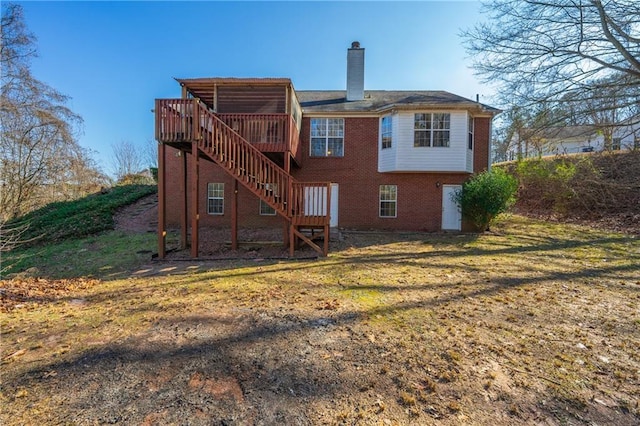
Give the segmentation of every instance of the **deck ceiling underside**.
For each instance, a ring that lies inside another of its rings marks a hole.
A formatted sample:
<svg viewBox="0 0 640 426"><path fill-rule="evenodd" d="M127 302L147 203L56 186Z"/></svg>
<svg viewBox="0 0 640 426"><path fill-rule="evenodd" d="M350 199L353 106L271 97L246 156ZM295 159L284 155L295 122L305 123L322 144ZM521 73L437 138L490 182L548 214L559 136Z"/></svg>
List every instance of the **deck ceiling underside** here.
<svg viewBox="0 0 640 426"><path fill-rule="evenodd" d="M287 112L287 89L290 85L290 81L285 79L282 81L270 78L267 82L249 79L240 83L236 81L229 83L219 79L197 79L195 80L178 80L192 96L198 98L208 106L218 113L255 113L266 114Z"/></svg>

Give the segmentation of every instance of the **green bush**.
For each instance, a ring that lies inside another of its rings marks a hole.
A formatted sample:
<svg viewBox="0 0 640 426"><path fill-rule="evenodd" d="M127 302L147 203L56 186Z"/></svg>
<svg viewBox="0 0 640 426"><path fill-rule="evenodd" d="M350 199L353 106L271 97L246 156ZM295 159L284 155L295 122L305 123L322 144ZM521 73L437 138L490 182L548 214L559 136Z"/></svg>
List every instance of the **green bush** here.
<svg viewBox="0 0 640 426"><path fill-rule="evenodd" d="M519 200L525 198L531 207L538 210L550 210L560 214L566 213L570 208L574 195L574 186L573 182L576 174L576 163L567 158L559 158L554 161L539 158L518 161L513 172L520 184Z"/></svg>
<svg viewBox="0 0 640 426"><path fill-rule="evenodd" d="M517 190L517 180L505 172L501 169L491 169L493 170L483 172L475 176L463 184L462 190L457 192L454 197L456 202L461 206L463 216L473 224L477 230L483 230L488 229L490 224L497 215L507 210L515 201L515 194Z"/></svg>
<svg viewBox="0 0 640 426"><path fill-rule="evenodd" d="M157 181L154 179L153 175L137 174L128 174L123 176L117 181L116 185L120 186L125 185L155 185ZM157 168L156 170L156 177L157 175ZM150 172L153 173L153 171Z"/></svg>

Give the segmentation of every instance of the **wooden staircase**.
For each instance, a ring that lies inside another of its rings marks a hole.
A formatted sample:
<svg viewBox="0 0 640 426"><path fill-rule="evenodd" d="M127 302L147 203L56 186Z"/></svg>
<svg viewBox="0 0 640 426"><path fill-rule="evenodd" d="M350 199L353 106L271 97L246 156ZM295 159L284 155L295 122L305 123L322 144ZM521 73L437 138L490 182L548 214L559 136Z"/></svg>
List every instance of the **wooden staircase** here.
<svg viewBox="0 0 640 426"><path fill-rule="evenodd" d="M228 125L216 114L210 111L206 105L197 99L157 99L155 107L156 121L156 138L159 142L185 150L193 150L192 146L197 146L197 154L213 161L246 188L274 209L278 214L286 219L289 225L289 240L290 254L293 254L299 238L326 257L328 250L330 211L330 182L318 183L298 182L287 172ZM301 229L322 229L324 234L324 247L320 247L303 233Z"/></svg>

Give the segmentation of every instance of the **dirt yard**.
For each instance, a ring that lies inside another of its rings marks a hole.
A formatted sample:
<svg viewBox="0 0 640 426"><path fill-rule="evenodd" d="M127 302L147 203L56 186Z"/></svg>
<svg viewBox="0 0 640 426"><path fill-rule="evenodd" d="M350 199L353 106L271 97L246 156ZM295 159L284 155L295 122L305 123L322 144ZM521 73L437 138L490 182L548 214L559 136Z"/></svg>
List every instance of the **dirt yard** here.
<svg viewBox="0 0 640 426"><path fill-rule="evenodd" d="M330 257L313 260L269 259L260 247L222 259L197 262L177 259L140 265L124 280L22 278L1 282L2 380L0 423L8 425L38 424L243 425L639 425L640 417L640 241L634 235L610 234L581 227L547 224L513 216L485 235L393 234L346 233L332 243Z"/></svg>

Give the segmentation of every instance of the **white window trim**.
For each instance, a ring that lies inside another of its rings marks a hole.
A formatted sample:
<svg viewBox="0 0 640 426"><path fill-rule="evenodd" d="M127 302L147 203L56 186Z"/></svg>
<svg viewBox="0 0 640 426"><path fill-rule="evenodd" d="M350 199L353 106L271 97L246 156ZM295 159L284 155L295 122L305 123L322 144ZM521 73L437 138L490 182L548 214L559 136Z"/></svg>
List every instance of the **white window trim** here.
<svg viewBox="0 0 640 426"><path fill-rule="evenodd" d="M380 144L381 150L388 149L392 148L393 144L393 132L392 115L387 115L380 118ZM389 137L389 146L384 147L384 137L387 133ZM385 131L384 122L385 118L389 120L388 127L388 131Z"/></svg>
<svg viewBox="0 0 640 426"><path fill-rule="evenodd" d="M260 199L259 206L259 215L262 216L275 216L277 215L276 210L267 203ZM270 209L270 212L268 213L264 211L263 212L263 207L266 208Z"/></svg>
<svg viewBox="0 0 640 426"><path fill-rule="evenodd" d="M397 185L389 184L384 185L379 185L379 194L378 213L380 218L387 219L397 218L398 210L398 190ZM390 186L395 187L395 200L382 200L382 188L386 186ZM394 216L382 216L382 202L393 203L395 204L394 212Z"/></svg>
<svg viewBox="0 0 640 426"><path fill-rule="evenodd" d="M276 216L277 213L276 210L263 200L261 198L259 201L259 215L262 216ZM272 183L265 183L264 188L268 191L272 191L277 192L277 185ZM263 213L263 207L267 207L273 211L269 213Z"/></svg>
<svg viewBox="0 0 640 426"><path fill-rule="evenodd" d="M344 118L334 117L318 117L310 119L310 128L309 151L309 156L313 158L339 158L344 157L344 152L345 148L344 143L344 137L345 123ZM329 150L329 139L336 139L341 137L342 141L342 155L332 155L328 154ZM329 133L329 120L342 120L342 136L331 136ZM323 120L325 123L325 136L313 136L313 120ZM312 147L313 143L313 139L319 139L324 137L324 155L314 155Z"/></svg>
<svg viewBox="0 0 640 426"><path fill-rule="evenodd" d="M219 216L224 215L224 183L219 183L213 182L207 184L207 213L210 215L215 215ZM222 205L221 212L211 212L209 200L214 200L212 199L217 199L222 200ZM212 185L221 185L222 196L211 196L212 189Z"/></svg>
<svg viewBox="0 0 640 426"><path fill-rule="evenodd" d="M468 150L473 151L473 150L475 146L475 119L473 116L469 115L468 120L468 134L469 138L467 142L467 146ZM470 144L472 146L469 146L469 142Z"/></svg>
<svg viewBox="0 0 640 426"><path fill-rule="evenodd" d="M414 123L413 134L414 142L412 147L420 149L425 148L450 148L451 144L451 113L447 112L415 112L413 122ZM428 114L430 118L431 125L429 129L416 129L415 126L416 114ZM448 115L449 117L448 123L449 127L445 129L434 129L434 115L439 114ZM434 146L434 132L448 132L449 136L446 146ZM429 144L424 146L416 145L415 132L424 132L429 134Z"/></svg>

